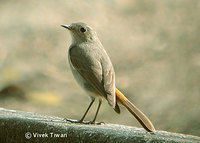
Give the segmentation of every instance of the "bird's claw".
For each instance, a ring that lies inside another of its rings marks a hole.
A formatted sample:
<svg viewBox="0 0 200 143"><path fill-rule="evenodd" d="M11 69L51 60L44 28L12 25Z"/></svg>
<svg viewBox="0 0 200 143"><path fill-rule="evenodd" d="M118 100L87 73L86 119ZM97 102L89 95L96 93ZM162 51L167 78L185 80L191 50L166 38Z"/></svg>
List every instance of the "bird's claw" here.
<svg viewBox="0 0 200 143"><path fill-rule="evenodd" d="M92 121L88 121L84 123L87 124L92 124L97 125L106 124L103 122L96 122Z"/></svg>
<svg viewBox="0 0 200 143"><path fill-rule="evenodd" d="M63 119L68 122L75 123L88 124L92 124L97 125L106 124L103 122L99 122L89 121L75 120L65 119L67 118Z"/></svg>

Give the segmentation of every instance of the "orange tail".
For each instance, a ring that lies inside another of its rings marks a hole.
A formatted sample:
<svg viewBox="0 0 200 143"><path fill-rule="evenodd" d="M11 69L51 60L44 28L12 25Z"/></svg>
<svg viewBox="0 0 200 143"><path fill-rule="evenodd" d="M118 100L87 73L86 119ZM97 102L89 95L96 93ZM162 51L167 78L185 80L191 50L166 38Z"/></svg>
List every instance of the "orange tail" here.
<svg viewBox="0 0 200 143"><path fill-rule="evenodd" d="M133 104L116 88L116 92L117 102L120 103L125 106L128 110L140 123L143 127L143 128L149 132L154 132L155 130L154 126L153 125L149 119Z"/></svg>

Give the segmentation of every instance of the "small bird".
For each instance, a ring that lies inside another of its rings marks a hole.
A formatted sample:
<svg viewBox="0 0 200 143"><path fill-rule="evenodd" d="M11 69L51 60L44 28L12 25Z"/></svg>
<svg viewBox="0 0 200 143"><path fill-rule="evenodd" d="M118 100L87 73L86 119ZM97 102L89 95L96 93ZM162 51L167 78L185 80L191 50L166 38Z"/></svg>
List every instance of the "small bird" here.
<svg viewBox="0 0 200 143"><path fill-rule="evenodd" d="M90 108L94 102L97 97L99 98L99 102L97 110L93 120L86 123L94 124L102 102L102 98L105 98L110 106L116 111L114 112L120 113L119 105L125 106L130 113L136 118L146 131L150 132L154 132L155 128L149 119L132 103L115 87L115 74L113 66L109 57L103 46L100 41L95 31L91 27L84 23L78 22L80 23L73 23L70 25L60 25L69 30L72 38L72 42L68 50L68 60L74 77L80 86L87 92L91 99L89 106L81 119L77 121L66 120L75 123L84 123L84 119Z"/></svg>

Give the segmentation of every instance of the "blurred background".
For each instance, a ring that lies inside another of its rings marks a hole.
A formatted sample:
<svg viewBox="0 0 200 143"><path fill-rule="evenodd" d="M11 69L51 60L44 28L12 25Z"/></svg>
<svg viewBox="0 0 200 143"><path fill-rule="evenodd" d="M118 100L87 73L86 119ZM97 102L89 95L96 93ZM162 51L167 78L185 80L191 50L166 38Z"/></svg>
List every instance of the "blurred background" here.
<svg viewBox="0 0 200 143"><path fill-rule="evenodd" d="M67 52L71 39L69 32L60 26L60 24L70 24L73 22L85 22L95 29L97 33L112 61L116 72L116 85L124 94L150 118L158 130L163 130L196 135L200 135L200 46L200 20L199 16L200 10L200 1L196 0L166 0L160 1L150 0L146 1L134 0L97 0L91 1L87 0L83 1L79 0L46 0L40 1L28 0L12 1L0 0L0 107L9 109L40 113L53 116L65 117L75 119L80 119L87 107L90 101L85 92L78 86L73 77L68 63ZM97 120L112 123L141 127L128 111L123 107L120 115L116 114L112 108L110 108L105 99ZM88 115L86 120L92 120L98 103L95 103Z"/></svg>

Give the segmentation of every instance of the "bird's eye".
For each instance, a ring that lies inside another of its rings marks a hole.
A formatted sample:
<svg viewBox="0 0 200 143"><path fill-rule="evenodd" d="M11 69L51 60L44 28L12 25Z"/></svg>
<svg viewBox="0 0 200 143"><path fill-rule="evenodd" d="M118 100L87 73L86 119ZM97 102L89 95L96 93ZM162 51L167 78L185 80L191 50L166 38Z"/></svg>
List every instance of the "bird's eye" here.
<svg viewBox="0 0 200 143"><path fill-rule="evenodd" d="M86 32L86 28L82 27L81 29L80 27L80 31L83 33Z"/></svg>

